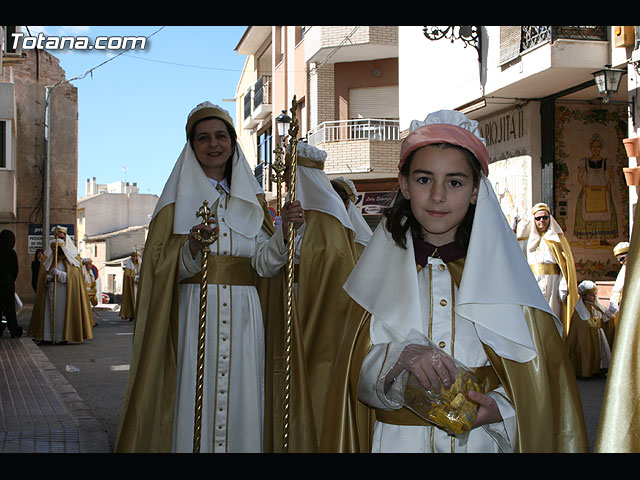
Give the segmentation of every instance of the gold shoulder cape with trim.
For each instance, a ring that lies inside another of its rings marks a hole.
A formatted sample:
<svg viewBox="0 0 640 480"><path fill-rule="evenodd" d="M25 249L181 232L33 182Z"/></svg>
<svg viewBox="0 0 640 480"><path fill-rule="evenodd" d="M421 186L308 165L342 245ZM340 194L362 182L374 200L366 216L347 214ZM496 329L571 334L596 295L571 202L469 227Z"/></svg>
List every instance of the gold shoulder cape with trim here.
<svg viewBox="0 0 640 480"><path fill-rule="evenodd" d="M93 338L92 331L94 319L90 301L85 288L84 277L80 267L69 265L67 261L63 258L67 271L67 281L66 285L67 291L65 306L65 319L55 320L58 326L64 324L62 340L70 342L80 342ZM47 272L45 268L43 259L40 266L35 301L27 334L39 342L44 339L44 326L45 304L47 294L46 281Z"/></svg>
<svg viewBox="0 0 640 480"><path fill-rule="evenodd" d="M549 247L555 259L559 266L567 284L568 292L566 300L563 304L561 321L563 325L563 340L566 341L570 327L571 319L579 296L577 288L578 284L575 263L570 246L564 234L557 234L561 242L550 241L543 237L543 239Z"/></svg>
<svg viewBox="0 0 640 480"><path fill-rule="evenodd" d="M541 311L523 306L523 311L538 353L536 358L524 364L498 357L489 346L484 346L492 367L515 408L517 419L517 436L515 443L515 451L532 453L557 452L588 452L588 446L581 402L575 376L551 315ZM357 399L358 387L361 365L371 346L369 327L371 314L352 301L346 331L338 356L327 403L320 451L325 452L358 453L371 452L375 412ZM463 259L448 265L458 285L464 263ZM423 424L415 415L417 425ZM408 410L406 415L414 415Z"/></svg>
<svg viewBox="0 0 640 480"><path fill-rule="evenodd" d="M115 450L117 452L170 452L172 444L177 365L178 319L179 296L178 267L179 252L188 236L172 234L174 204L169 204L161 210L151 222L145 249L145 259L141 266L131 364ZM285 359L286 352L285 341L284 308L286 308L285 267L275 277L267 279L256 276L256 284L261 301L265 331L265 349L266 353L264 443L264 452L278 452L283 450L284 422L283 410ZM292 320L290 398L288 452L311 452L316 450L315 434L299 325L295 306ZM258 196L265 213L264 229L273 235L273 223L262 194Z"/></svg>

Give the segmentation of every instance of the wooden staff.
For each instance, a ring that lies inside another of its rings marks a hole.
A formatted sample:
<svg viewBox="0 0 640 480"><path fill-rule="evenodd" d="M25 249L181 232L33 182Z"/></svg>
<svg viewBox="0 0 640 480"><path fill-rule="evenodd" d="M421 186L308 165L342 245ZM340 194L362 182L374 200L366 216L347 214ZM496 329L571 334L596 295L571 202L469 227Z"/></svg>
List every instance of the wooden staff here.
<svg viewBox="0 0 640 480"><path fill-rule="evenodd" d="M193 453L200 453L201 434L204 375L205 346L207 305L208 283L207 279L208 271L208 255L210 251L209 245L216 241L217 237L215 230L209 235L203 236L198 229L193 237L203 245L202 252L203 257L202 262L200 297L200 309L198 343L197 369L195 403L194 426ZM196 213L196 216L201 217L204 225L210 225L210 221L214 216L214 211L210 209L206 200Z"/></svg>
<svg viewBox="0 0 640 480"><path fill-rule="evenodd" d="M288 223L288 241L287 278L287 301L286 320L285 343L285 363L284 402L283 415L284 419L283 432L283 452L287 454L289 443L289 418L290 396L291 352L292 317L293 313L294 277L295 231L294 223ZM296 115L297 107L297 101L294 95L291 109L292 119L289 130L291 153L291 162L289 178L289 201L294 202L296 198L297 162L297 137L299 125Z"/></svg>

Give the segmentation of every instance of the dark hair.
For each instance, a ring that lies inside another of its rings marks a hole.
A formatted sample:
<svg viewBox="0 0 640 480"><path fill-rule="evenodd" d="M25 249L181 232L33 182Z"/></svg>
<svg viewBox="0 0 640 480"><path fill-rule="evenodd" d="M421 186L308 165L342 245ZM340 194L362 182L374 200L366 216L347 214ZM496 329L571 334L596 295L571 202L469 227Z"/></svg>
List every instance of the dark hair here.
<svg viewBox="0 0 640 480"><path fill-rule="evenodd" d="M413 238L422 238L422 227L412 213L410 201L403 196L402 192L398 190L392 205L384 210L383 215L384 226L391 235L396 244L402 249L406 249L406 233L410 228ZM475 204L470 204L466 214L456 231L455 241L458 246L466 251L469 243L475 210ZM474 187L478 187L482 173L479 161L469 150L449 143L440 143L429 145L441 148L454 148L460 150L471 167ZM415 154L419 149L410 154L400 170L400 174L408 178L410 174L411 163Z"/></svg>
<svg viewBox="0 0 640 480"><path fill-rule="evenodd" d="M226 163L225 167L224 176L227 181L228 186L231 187L232 166L232 162L228 161L232 158L236 150L237 140L237 135L235 129L225 121L218 117L214 116L209 116L201 119L196 122L191 129L189 133L189 142L192 147L195 134L196 126L201 122L206 120L217 119L222 121L225 126L227 131L231 138L231 152L229 158Z"/></svg>
<svg viewBox="0 0 640 480"><path fill-rule="evenodd" d="M338 182L334 180L331 180L330 182L333 188L340 197L342 201L346 205L348 200L350 199L348 194L346 190L343 185L342 185Z"/></svg>
<svg viewBox="0 0 640 480"><path fill-rule="evenodd" d="M0 232L0 249L4 249L9 250L13 249L15 245L15 234L11 230L5 229Z"/></svg>

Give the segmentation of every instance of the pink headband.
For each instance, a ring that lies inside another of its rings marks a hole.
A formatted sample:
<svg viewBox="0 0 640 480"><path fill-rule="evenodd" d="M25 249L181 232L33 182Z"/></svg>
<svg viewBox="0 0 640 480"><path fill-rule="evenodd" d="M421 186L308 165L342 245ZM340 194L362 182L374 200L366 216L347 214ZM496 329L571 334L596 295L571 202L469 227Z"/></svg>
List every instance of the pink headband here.
<svg viewBox="0 0 640 480"><path fill-rule="evenodd" d="M484 144L475 134L463 128L449 124L431 124L419 128L408 135L402 143L400 159L398 167L400 169L410 154L416 150L424 146L439 143L447 143L459 146L465 148L473 153L480 163L483 173L488 176L489 153Z"/></svg>

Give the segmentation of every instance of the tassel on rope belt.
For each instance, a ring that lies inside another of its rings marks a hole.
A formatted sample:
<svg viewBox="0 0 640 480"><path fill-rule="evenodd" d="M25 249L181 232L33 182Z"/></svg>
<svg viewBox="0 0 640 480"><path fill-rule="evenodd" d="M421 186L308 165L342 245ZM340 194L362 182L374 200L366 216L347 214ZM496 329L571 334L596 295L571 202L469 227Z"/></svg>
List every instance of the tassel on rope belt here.
<svg viewBox="0 0 640 480"><path fill-rule="evenodd" d="M531 264L530 267L534 275L552 275L561 274L561 271L559 265L552 263L545 263L543 264Z"/></svg>
<svg viewBox="0 0 640 480"><path fill-rule="evenodd" d="M207 276L208 284L251 286L256 285L257 274L251 266L251 259L248 257L240 257L217 255L209 255L209 262ZM193 276L182 280L181 279L180 284L200 284L201 276L200 272Z"/></svg>

